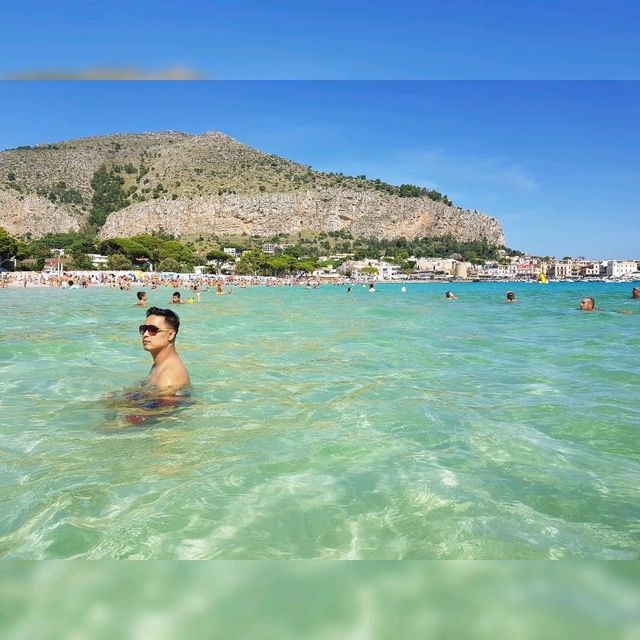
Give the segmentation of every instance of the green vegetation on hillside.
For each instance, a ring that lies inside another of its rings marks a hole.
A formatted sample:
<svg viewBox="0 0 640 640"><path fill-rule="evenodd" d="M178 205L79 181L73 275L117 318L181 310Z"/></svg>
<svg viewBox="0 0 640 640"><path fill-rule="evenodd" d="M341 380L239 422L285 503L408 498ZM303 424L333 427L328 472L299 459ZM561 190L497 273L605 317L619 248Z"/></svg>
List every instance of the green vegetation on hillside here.
<svg viewBox="0 0 640 640"><path fill-rule="evenodd" d="M41 187L36 190L37 194L48 199L52 202L56 203L57 202L69 204L83 204L83 198L81 193L76 189L68 187L65 181L59 181L50 187Z"/></svg>
<svg viewBox="0 0 640 640"><path fill-rule="evenodd" d="M112 212L123 208L131 204L123 187L125 180L114 168L108 170L103 164L95 173L91 183L94 193L92 200L92 206L89 217L89 223L93 225L100 226L104 225L108 215Z"/></svg>

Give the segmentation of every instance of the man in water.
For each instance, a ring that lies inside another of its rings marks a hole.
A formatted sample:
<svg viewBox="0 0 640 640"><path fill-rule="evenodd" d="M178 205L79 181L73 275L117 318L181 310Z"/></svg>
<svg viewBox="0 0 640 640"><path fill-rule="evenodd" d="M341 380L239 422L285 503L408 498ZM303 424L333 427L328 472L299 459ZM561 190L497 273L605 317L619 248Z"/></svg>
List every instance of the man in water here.
<svg viewBox="0 0 640 640"><path fill-rule="evenodd" d="M580 310L583 311L594 311L595 309L595 299L591 297L586 297L581 300L580 305Z"/></svg>
<svg viewBox="0 0 640 640"><path fill-rule="evenodd" d="M147 296L146 292L142 291L138 291L136 295L137 295L138 302L133 306L142 306L142 307L146 306L147 302Z"/></svg>
<svg viewBox="0 0 640 640"><path fill-rule="evenodd" d="M445 295L447 299L456 300L457 300L457 297L451 291L447 291Z"/></svg>
<svg viewBox="0 0 640 640"><path fill-rule="evenodd" d="M515 297L515 295L513 291L509 291L506 295L506 302L509 303L514 303L516 302Z"/></svg>
<svg viewBox="0 0 640 640"><path fill-rule="evenodd" d="M634 287L632 291L632 298L635 299L640 299L640 287Z"/></svg>
<svg viewBox="0 0 640 640"><path fill-rule="evenodd" d="M190 379L187 371L175 348L175 341L180 325L179 316L171 310L152 307L146 311L147 323L139 326L143 348L153 356L153 365L146 382L156 388L161 396L174 396L187 389L190 384Z"/></svg>
<svg viewBox="0 0 640 640"><path fill-rule="evenodd" d="M174 292L172 296L172 304L182 304L181 296L180 292Z"/></svg>

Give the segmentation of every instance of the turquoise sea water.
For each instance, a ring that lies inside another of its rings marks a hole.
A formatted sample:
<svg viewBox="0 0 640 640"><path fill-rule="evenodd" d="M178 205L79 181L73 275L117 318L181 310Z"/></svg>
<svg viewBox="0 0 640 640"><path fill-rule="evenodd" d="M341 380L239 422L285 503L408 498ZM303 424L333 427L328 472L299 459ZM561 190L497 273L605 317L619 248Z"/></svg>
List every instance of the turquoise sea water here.
<svg viewBox="0 0 640 640"><path fill-rule="evenodd" d="M236 638L257 640L431 638L490 640L636 640L640 635L640 594L637 588L640 571L639 562L574 561L552 562L524 561L423 561L383 562L298 561L132 562L107 561L77 562L60 561L34 562L4 560L0 565L0 634L3 640L66 638L77 640L149 640Z"/></svg>
<svg viewBox="0 0 640 640"><path fill-rule="evenodd" d="M144 312L132 306L136 293L94 288L84 290L0 289L3 317L0 333L0 554L3 558L446 559L638 559L640 549L640 301L630 299L631 284L505 284L407 285L381 285L374 295L361 288L252 288L221 297L205 292L202 304L179 306L182 323L177 344L195 388L191 404L134 428L100 398L145 378L151 363L136 333ZM576 310L582 295L594 295L602 312L582 313ZM151 305L168 306L170 290L149 292ZM503 303L507 289L517 291L518 305ZM444 300L447 288L456 291L459 301Z"/></svg>

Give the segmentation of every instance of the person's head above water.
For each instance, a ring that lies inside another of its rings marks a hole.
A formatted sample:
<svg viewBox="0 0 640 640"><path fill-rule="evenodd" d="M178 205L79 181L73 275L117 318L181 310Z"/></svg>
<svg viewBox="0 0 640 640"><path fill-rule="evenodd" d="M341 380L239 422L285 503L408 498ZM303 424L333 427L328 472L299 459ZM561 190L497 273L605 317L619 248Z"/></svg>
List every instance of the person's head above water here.
<svg viewBox="0 0 640 640"><path fill-rule="evenodd" d="M147 323L139 326L139 331L142 337L143 348L153 354L174 345L180 324L179 316L169 309L163 309L155 307L151 307L146 311Z"/></svg>
<svg viewBox="0 0 640 640"><path fill-rule="evenodd" d="M513 291L509 291L506 295L506 300L509 302L514 302L515 300L515 295Z"/></svg>
<svg viewBox="0 0 640 640"><path fill-rule="evenodd" d="M632 291L632 298L636 299L640 299L640 287L634 287Z"/></svg>
<svg viewBox="0 0 640 640"><path fill-rule="evenodd" d="M591 311L595 310L595 299L591 297L586 297L581 300L580 305L580 310L583 311Z"/></svg>
<svg viewBox="0 0 640 640"><path fill-rule="evenodd" d="M447 299L457 299L455 295L454 295L452 291L447 291L445 295Z"/></svg>
<svg viewBox="0 0 640 640"><path fill-rule="evenodd" d="M180 292L177 292L177 291L173 293L172 298L172 303L181 303L181 296Z"/></svg>
<svg viewBox="0 0 640 640"><path fill-rule="evenodd" d="M138 291L136 295L137 295L137 299L141 302L146 300L147 299L147 295L146 292L142 291Z"/></svg>

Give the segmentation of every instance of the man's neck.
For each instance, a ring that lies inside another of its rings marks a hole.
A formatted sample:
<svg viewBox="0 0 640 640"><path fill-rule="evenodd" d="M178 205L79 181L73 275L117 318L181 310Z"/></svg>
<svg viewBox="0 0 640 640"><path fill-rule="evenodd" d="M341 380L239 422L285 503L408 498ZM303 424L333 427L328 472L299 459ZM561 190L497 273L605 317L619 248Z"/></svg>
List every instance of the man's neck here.
<svg viewBox="0 0 640 640"><path fill-rule="evenodd" d="M175 347L173 343L170 343L164 348L158 352L153 355L153 366L156 367L160 365L176 353Z"/></svg>

